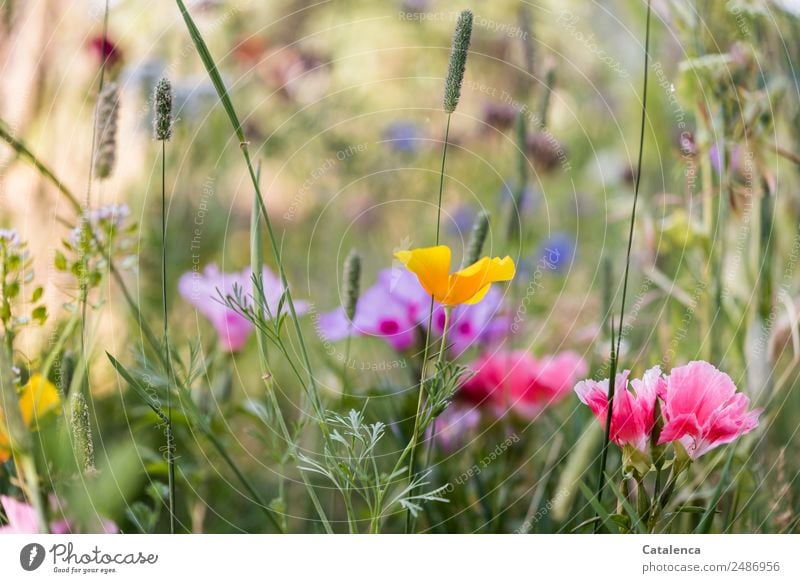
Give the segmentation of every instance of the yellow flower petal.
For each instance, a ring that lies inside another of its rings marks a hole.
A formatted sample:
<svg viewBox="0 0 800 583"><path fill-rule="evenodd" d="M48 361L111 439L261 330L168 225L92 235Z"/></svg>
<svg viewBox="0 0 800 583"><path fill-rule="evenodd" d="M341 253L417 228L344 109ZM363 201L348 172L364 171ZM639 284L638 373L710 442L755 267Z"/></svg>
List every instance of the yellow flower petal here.
<svg viewBox="0 0 800 583"><path fill-rule="evenodd" d="M32 424L36 424L41 417L54 410L57 410L60 404L60 396L56 387L46 379L38 374L33 374L22 390L19 401L20 410L25 424L30 427Z"/></svg>
<svg viewBox="0 0 800 583"><path fill-rule="evenodd" d="M484 257L473 264L451 275L448 295L442 303L446 305L473 304L481 300L488 291L490 284L497 282L511 280L515 274L515 267L512 259L508 256L502 259Z"/></svg>
<svg viewBox="0 0 800 583"><path fill-rule="evenodd" d="M451 250L446 246L431 247L415 249L410 251L398 251L394 256L403 263L410 271L416 275L422 287L438 301L447 295L449 287L449 272L451 260Z"/></svg>

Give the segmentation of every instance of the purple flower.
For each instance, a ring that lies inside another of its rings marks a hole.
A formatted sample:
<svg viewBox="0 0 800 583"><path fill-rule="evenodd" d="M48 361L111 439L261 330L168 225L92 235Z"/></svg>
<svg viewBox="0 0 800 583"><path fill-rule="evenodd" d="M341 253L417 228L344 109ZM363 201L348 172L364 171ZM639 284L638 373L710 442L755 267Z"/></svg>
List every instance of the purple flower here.
<svg viewBox="0 0 800 583"><path fill-rule="evenodd" d="M386 126L383 132L383 140L387 142L390 147L397 152L412 153L418 150L420 141L422 138L422 133L417 125L412 122L404 121L397 121Z"/></svg>
<svg viewBox="0 0 800 583"><path fill-rule="evenodd" d="M509 322L508 318L499 314L502 307L502 292L494 288L490 288L482 302L472 305L459 305L452 310L447 337L447 342L454 353L461 354L477 344L486 344L503 337L507 331ZM432 330L437 336L441 336L444 325L444 309L437 303L434 313L433 326Z"/></svg>
<svg viewBox="0 0 800 583"><path fill-rule="evenodd" d="M385 339L395 350L402 351L414 346L421 337L427 324L431 301L430 296L422 289L414 275L405 270L388 268L380 272L377 283L362 294L358 301L353 322L349 324L342 307L321 315L318 324L318 332L325 341L333 342L345 338L351 333L358 335L376 336ZM503 336L508 326L508 318L499 315L502 302L502 292L492 288L479 304L457 306L452 312L447 341L458 354L479 343L486 343ZM439 304L434 303L432 334L441 337L444 321L444 310Z"/></svg>
<svg viewBox="0 0 800 583"><path fill-rule="evenodd" d="M452 452L466 444L470 433L479 425L481 417L479 410L473 406L461 405L456 404L449 407L436 419L433 426L435 433L429 428L426 437L435 439L437 445L447 452Z"/></svg>
<svg viewBox="0 0 800 583"><path fill-rule="evenodd" d="M202 273L194 270L183 274L180 279L178 287L180 294L208 319L216 331L224 350L234 352L242 350L253 328L250 321L223 303L221 297L235 297L238 289L245 306L251 306L253 297L252 272L250 268L235 273L221 273L216 264L208 264ZM279 302L285 290L280 279L264 266L263 271L263 285L266 303L265 310L265 317L276 317ZM294 301L298 315L306 312L308 308L307 302Z"/></svg>
<svg viewBox="0 0 800 583"><path fill-rule="evenodd" d="M18 233L16 229L0 229L0 240L9 247L14 247L18 246L20 242L20 238Z"/></svg>
<svg viewBox="0 0 800 583"><path fill-rule="evenodd" d="M521 201L517 210L521 215L533 212L538 206L538 200L537 193L530 185L526 185L523 189ZM518 193L517 180L516 178L503 179L500 191L500 199L503 206L513 202Z"/></svg>
<svg viewBox="0 0 800 583"><path fill-rule="evenodd" d="M412 273L402 270L389 268L380 272L378 283L365 291L358 300L356 311L352 324L348 321L342 307L322 315L319 320L319 333L322 338L331 342L345 338L351 333L382 337L398 351L404 350L415 344L417 326L425 315L422 307L430 305L430 298L420 287Z"/></svg>

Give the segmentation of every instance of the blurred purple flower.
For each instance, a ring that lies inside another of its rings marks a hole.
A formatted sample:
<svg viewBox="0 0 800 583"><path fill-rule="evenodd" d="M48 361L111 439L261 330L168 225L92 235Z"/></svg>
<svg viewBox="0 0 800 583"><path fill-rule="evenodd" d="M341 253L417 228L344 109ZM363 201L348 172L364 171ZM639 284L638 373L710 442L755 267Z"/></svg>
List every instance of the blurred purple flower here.
<svg viewBox="0 0 800 583"><path fill-rule="evenodd" d="M321 315L319 321L319 333L324 340L331 342L345 338L352 332L356 334L382 337L393 346L394 350L403 351L416 343L416 329L424 315L423 306L429 306L430 299L410 272L388 268L380 272L378 282L362 294L357 303L356 314L351 325L341 307L331 312Z"/></svg>
<svg viewBox="0 0 800 583"><path fill-rule="evenodd" d="M530 185L526 185L523 190L522 195L522 202L519 209L519 214L525 214L534 211L538 205L538 201L536 196L536 192ZM500 191L500 196L501 204L504 206L512 202L517 194L516 179L504 179Z"/></svg>
<svg viewBox="0 0 800 583"><path fill-rule="evenodd" d="M221 273L216 264L208 264L202 273L194 270L183 274L180 279L178 287L180 294L208 319L218 334L223 350L233 352L241 350L245 344L253 328L252 323L241 315L223 303L221 297L235 297L237 288L246 307L252 305L253 288L250 268L235 273ZM277 316L278 305L285 289L280 279L264 266L263 271L263 285L266 303L267 318ZM308 305L303 301L294 301L295 308L299 316L307 311Z"/></svg>
<svg viewBox="0 0 800 583"><path fill-rule="evenodd" d="M722 155L726 146L725 142L719 142L709 147L709 156L712 167L717 174L721 174L723 162ZM728 159L729 171L733 174L739 173L741 166L742 150L739 145L735 144L728 147Z"/></svg>
<svg viewBox="0 0 800 583"><path fill-rule="evenodd" d="M422 133L417 124L407 121L396 121L385 127L383 133L383 138L394 151L405 153L412 153L418 150L422 137Z"/></svg>
<svg viewBox="0 0 800 583"><path fill-rule="evenodd" d="M445 451L452 452L466 444L470 433L479 425L481 417L480 412L475 406L455 404L447 408L434 422L433 431L429 427L426 437L435 439L436 444Z"/></svg>
<svg viewBox="0 0 800 583"><path fill-rule="evenodd" d="M488 344L505 336L508 329L509 321L507 317L500 314L503 296L501 291L495 288L490 288L482 302L472 305L459 305L452 310L447 338L447 342L453 352L457 354L461 354L476 344ZM444 309L436 303L432 330L437 336L441 336L444 325Z"/></svg>
<svg viewBox="0 0 800 583"><path fill-rule="evenodd" d="M476 213L471 209L469 205L463 204L459 204L453 211L449 212L447 225L452 233L461 237L466 240L469 236L471 232L472 226Z"/></svg>
<svg viewBox="0 0 800 583"><path fill-rule="evenodd" d="M388 268L380 272L377 283L362 294L357 303L356 312L352 325L348 322L342 307L319 316L318 332L325 341L332 342L346 338L350 334L382 337L396 350L401 351L412 347L420 337L417 331L427 325L431 298L422 288L414 275L405 270ZM458 306L453 310L448 340L454 351L460 353L477 344L484 344L503 336L508 326L508 318L498 315L502 302L502 292L491 288L485 297L479 304ZM443 329L444 317L443 309L437 302L434 306L432 333L440 337Z"/></svg>

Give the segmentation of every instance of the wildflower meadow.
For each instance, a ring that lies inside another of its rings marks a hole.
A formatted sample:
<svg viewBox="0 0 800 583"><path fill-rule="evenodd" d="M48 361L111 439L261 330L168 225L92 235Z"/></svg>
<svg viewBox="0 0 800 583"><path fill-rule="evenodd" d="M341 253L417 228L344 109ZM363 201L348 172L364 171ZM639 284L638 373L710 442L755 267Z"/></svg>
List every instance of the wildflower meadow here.
<svg viewBox="0 0 800 583"><path fill-rule="evenodd" d="M74 534L791 534L800 531L800 268L800 3L794 0L438 1L113 0L28 2L5 0L0 9L0 534Z"/></svg>

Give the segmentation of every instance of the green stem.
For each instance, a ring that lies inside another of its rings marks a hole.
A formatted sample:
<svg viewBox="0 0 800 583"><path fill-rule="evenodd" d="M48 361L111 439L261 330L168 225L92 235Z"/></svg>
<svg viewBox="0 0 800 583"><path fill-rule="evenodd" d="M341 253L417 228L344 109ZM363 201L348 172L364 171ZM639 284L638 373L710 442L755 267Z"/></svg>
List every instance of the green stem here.
<svg viewBox="0 0 800 583"><path fill-rule="evenodd" d="M348 371L352 340L352 321L351 323L346 340L345 349L345 355L342 373L342 402L346 407L349 400L348 381Z"/></svg>
<svg viewBox="0 0 800 583"><path fill-rule="evenodd" d="M427 325L421 370L417 403L414 420L414 427L411 439L410 459L407 478L411 481L415 472L415 457L420 418L424 396L424 386L426 366L428 357L434 306L434 299L431 295L428 321ZM448 112L443 146L440 173L440 178L437 203L437 212L435 245L439 246L441 229L441 214L444 184L446 159L449 140L449 135L451 124L452 114ZM405 520L405 531L409 533L413 517L409 508L407 509ZM409 493L413 495L413 491Z"/></svg>
<svg viewBox="0 0 800 583"><path fill-rule="evenodd" d="M18 464L24 475L24 480L26 484L31 502L36 514L39 532L44 533L48 533L49 529L46 518L45 510L37 473L33 457L29 452L25 452L18 455Z"/></svg>
<svg viewBox="0 0 800 583"><path fill-rule="evenodd" d="M170 429L172 425L172 396L173 376L174 372L172 366L169 340L168 319L167 274L167 223L166 215L167 211L166 204L166 141L161 139L161 234L162 238L161 271L163 319L163 342L167 371L167 415ZM168 480L170 524L170 533L174 535L175 529L175 469L174 442L167 445Z"/></svg>
<svg viewBox="0 0 800 583"><path fill-rule="evenodd" d="M644 138L647 112L647 98L650 34L651 8L651 0L648 0L647 7L644 68L642 103L639 142L639 148L632 209L631 213L624 274L619 326L615 348L612 347L607 411L603 446L599 471L596 499L602 505L602 498L605 482L605 475L610 439L613 407L619 352L621 344L629 275L631 254L634 232L636 213L642 174ZM598 532L601 524L599 520L595 523L594 532Z"/></svg>

